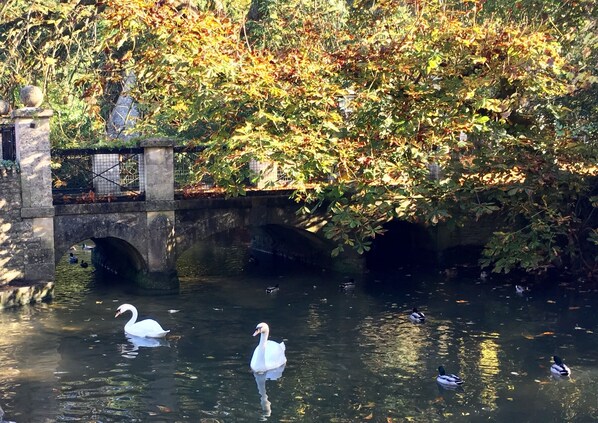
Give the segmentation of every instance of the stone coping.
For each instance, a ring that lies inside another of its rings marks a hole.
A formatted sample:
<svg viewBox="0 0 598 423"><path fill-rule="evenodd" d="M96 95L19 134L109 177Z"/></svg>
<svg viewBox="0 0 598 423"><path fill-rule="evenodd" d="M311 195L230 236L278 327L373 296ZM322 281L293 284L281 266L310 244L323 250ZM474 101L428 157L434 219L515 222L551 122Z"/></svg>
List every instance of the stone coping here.
<svg viewBox="0 0 598 423"><path fill-rule="evenodd" d="M43 301L51 300L53 298L54 290L54 282L13 281L9 284L0 286L0 309L15 307Z"/></svg>
<svg viewBox="0 0 598 423"><path fill-rule="evenodd" d="M32 208L23 207L21 210L21 218L38 218L53 217L55 214L54 207L38 207Z"/></svg>
<svg viewBox="0 0 598 423"><path fill-rule="evenodd" d="M170 147L174 147L175 143L174 139L164 138L148 138L139 141L139 147L149 148Z"/></svg>
<svg viewBox="0 0 598 423"><path fill-rule="evenodd" d="M49 109L45 109L33 107L25 107L13 111L11 116L15 119L24 118L26 119L31 118L49 118L53 115L53 111Z"/></svg>

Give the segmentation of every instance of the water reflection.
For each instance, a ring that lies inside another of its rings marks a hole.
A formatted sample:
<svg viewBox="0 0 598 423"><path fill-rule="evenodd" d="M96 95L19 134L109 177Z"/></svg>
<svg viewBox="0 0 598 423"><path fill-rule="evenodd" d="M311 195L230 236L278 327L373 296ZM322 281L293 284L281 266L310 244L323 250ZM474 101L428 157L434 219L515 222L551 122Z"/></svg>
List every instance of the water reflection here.
<svg viewBox="0 0 598 423"><path fill-rule="evenodd" d="M253 372L254 377L257 385L259 396L260 394L260 405L262 409L262 420L267 420L266 417L270 417L272 412L271 406L271 402L268 400L268 396L266 390L266 380L276 380L282 377L286 364L278 368L270 370L264 373Z"/></svg>
<svg viewBox="0 0 598 423"><path fill-rule="evenodd" d="M480 378L483 383L483 387L480 396L481 403L490 410L494 410L497 406L496 402L498 398L497 387L497 377L500 372L498 355L501 348L496 341L498 334L485 334L488 338L481 340L479 346L480 355L479 360Z"/></svg>
<svg viewBox="0 0 598 423"><path fill-rule="evenodd" d="M126 333L126 337L129 343L127 344L119 344L119 351L122 356L126 358L133 358L137 357L140 348L154 348L162 346L166 347L170 347L170 343L167 339L163 338L154 338L140 337L127 334Z"/></svg>
<svg viewBox="0 0 598 423"><path fill-rule="evenodd" d="M370 421L374 422L399 421L475 423L488 422L597 422L598 337L593 333L598 324L596 291L584 292L554 285L545 289L535 286L524 299L516 295L513 281L501 284L493 280L479 281L456 277L449 281L413 271L410 276L357 275L359 282L351 294L338 289L343 276L285 268L267 271L263 261L250 274L205 276L184 274L179 294L156 297L137 296L118 284L104 284L90 272L64 262L56 288L57 297L53 302L0 312L3 335L0 339L0 402L8 417L19 422L74 421L145 421L149 422L254 421L259 409L260 418L271 421ZM255 384L247 374L248 353L256 346L246 331L259 321L276 321L297 366L289 366L278 382L267 384L275 375L254 375ZM162 323L176 334L164 345L153 345L157 340L123 338L122 326L112 318L115 306L131 300L150 313L169 309ZM435 380L440 364L465 379L463 391L439 390ZM550 362L553 354L563 356L575 372L572 381L550 379ZM414 305L426 311L426 323L417 326L408 320ZM263 288L281 284L276 296L266 294ZM233 253L233 266L239 268L241 254ZM261 404L257 410L256 384ZM218 266L227 261L218 257Z"/></svg>

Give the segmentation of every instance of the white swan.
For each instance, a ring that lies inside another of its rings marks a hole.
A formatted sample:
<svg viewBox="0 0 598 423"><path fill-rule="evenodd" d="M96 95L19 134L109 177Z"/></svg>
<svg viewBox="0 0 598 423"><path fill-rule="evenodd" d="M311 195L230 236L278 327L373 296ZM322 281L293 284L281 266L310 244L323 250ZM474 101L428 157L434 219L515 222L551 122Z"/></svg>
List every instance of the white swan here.
<svg viewBox="0 0 598 423"><path fill-rule="evenodd" d="M128 304L123 304L118 307L115 318L127 311L132 311L132 318L125 324L124 329L125 333L134 336L138 337L161 338L171 331L163 329L157 321L151 319L147 319L137 322L138 312L135 306Z"/></svg>
<svg viewBox="0 0 598 423"><path fill-rule="evenodd" d="M253 337L260 333L260 341L258 345L255 349L250 364L250 366L253 372L262 373L279 367L285 364L287 360L285 354L285 346L284 342L279 343L269 340L268 341L269 331L269 326L265 323L262 322L257 325Z"/></svg>

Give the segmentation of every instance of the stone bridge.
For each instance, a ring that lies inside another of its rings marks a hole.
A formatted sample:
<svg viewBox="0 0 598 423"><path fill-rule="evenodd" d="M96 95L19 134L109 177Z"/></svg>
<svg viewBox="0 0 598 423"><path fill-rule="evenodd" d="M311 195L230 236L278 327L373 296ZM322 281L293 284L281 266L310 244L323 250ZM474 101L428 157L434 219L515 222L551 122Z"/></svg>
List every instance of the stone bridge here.
<svg viewBox="0 0 598 423"><path fill-rule="evenodd" d="M53 281L58 261L68 253L70 247L90 239L96 244L91 259L96 268L124 275L147 289L176 289L178 282L176 271L176 260L192 246L218 233L240 230L249 231L254 248L324 267L355 268L361 265L353 252L333 260L330 254L333 246L319 234L326 221L323 216L297 214L299 205L289 199L290 191L254 190L244 197L179 199L175 195L175 149L172 141L163 139L145 139L132 153L138 176L138 195L135 201L112 201L110 188L119 177L112 174L114 169L126 165L118 154L93 154L94 194L108 193L103 203L94 197L88 203L60 201L53 195L52 156L49 138L52 111L31 107L13 111L9 122L14 125L16 160L0 164L0 295L3 287ZM477 224L460 232L458 228L425 228L405 223L398 228L393 245L378 245L391 252L390 261L394 261L400 256L408 259L423 251L432 257L452 247L467 245L481 245L493 227ZM14 298L4 304L27 301ZM258 174L266 179L271 173Z"/></svg>
<svg viewBox="0 0 598 423"><path fill-rule="evenodd" d="M188 199L175 199L175 184L172 140L152 139L141 142L135 159L139 169L140 190L143 194L142 201L113 201L109 195L107 202L90 201L86 203L57 201L52 185L51 153L49 138L51 111L35 108L23 108L13 112L17 166L0 168L0 223L2 230L0 241L0 286L21 281L53 281L57 262L74 246L90 239L96 244L91 258L96 267L135 279L140 286L151 289L172 289L177 287L176 261L188 248L218 233L240 230L250 231L253 247L313 264L328 265L332 246L317 234L325 222L322 217L297 214L298 205L289 198L290 191L252 190L247 196L232 198L217 197ZM109 182L112 177L106 168L94 170L100 182ZM109 159L119 161L118 155L104 154ZM104 188L94 185L95 192L101 193Z"/></svg>
<svg viewBox="0 0 598 423"><path fill-rule="evenodd" d="M295 260L323 265L322 258L329 258L332 245L317 236L317 231L324 221L315 217L309 218L297 214L297 205L289 199L288 193L263 192L256 195L234 198L213 198L178 200L157 203L149 201L121 203L55 205L54 226L54 253L56 262L67 253L72 245L91 239L95 244L92 258L95 265L136 280L141 287L155 289L177 288L176 261L189 248L216 234L238 230L251 231L252 247L285 256ZM288 242L301 237L310 248L297 248L298 242Z"/></svg>

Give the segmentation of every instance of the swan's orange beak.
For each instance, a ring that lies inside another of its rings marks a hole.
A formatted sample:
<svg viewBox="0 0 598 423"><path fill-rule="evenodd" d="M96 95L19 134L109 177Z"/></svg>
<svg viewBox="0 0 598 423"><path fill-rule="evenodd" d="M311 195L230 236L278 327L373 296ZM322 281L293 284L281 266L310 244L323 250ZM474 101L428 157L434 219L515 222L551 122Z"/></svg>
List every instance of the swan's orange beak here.
<svg viewBox="0 0 598 423"><path fill-rule="evenodd" d="M120 310L117 310L116 315L115 313L115 318L119 316L121 314Z"/></svg>
<svg viewBox="0 0 598 423"><path fill-rule="evenodd" d="M255 336L261 333L261 328L256 328L255 333L254 331L253 336Z"/></svg>

